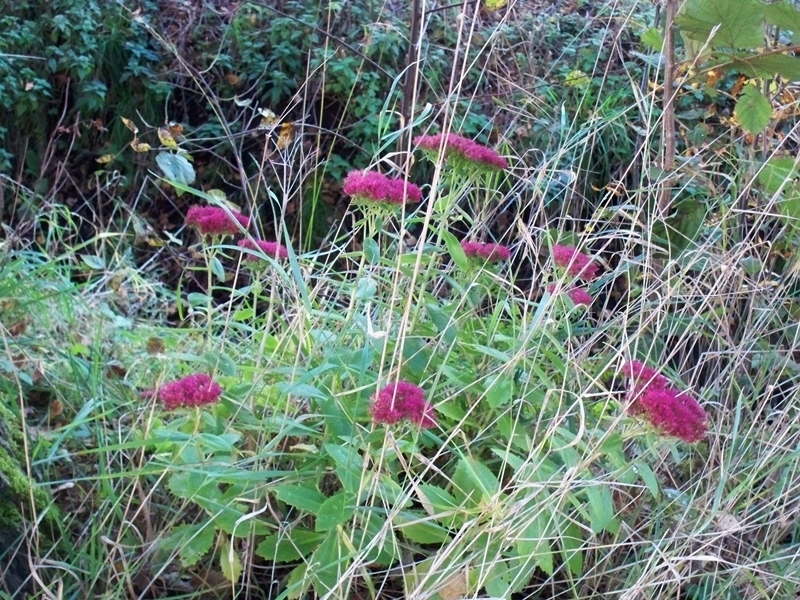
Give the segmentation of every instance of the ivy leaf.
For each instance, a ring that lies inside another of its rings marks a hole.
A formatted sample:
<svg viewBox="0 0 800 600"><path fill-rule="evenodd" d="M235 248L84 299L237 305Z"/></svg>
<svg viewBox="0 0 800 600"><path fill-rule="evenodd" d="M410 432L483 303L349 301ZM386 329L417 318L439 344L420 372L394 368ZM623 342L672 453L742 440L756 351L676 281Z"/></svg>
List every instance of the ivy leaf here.
<svg viewBox="0 0 800 600"><path fill-rule="evenodd" d="M764 6L755 0L690 0L683 6L683 12L676 17L676 22L684 35L694 40L704 42L711 38L711 46L733 49L751 49L762 46L764 39L764 32L762 24L764 17Z"/></svg>
<svg viewBox="0 0 800 600"><path fill-rule="evenodd" d="M752 134L757 134L764 130L769 123L772 116L772 107L770 101L757 89L755 85L747 85L744 88L737 102L734 113L737 120L744 130Z"/></svg>
<svg viewBox="0 0 800 600"><path fill-rule="evenodd" d="M166 179L185 185L189 185L195 181L195 172L193 167L186 157L181 154L176 154L169 152L160 152L156 157L156 161L159 167L163 172Z"/></svg>

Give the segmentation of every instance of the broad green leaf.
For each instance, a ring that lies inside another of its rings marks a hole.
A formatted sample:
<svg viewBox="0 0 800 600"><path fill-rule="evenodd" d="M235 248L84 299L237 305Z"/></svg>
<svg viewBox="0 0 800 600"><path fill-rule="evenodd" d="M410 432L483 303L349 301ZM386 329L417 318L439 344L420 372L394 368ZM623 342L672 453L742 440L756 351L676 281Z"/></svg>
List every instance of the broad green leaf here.
<svg viewBox="0 0 800 600"><path fill-rule="evenodd" d="M328 534L321 544L315 551L309 562L310 568L308 572L318 597L322 598L329 594L333 597L339 597L335 594L331 594L335 590L341 574L346 570L348 561L344 544L340 542L337 530L333 528Z"/></svg>
<svg viewBox="0 0 800 600"><path fill-rule="evenodd" d="M776 74L788 80L800 80L800 57L781 54L770 54L766 55L754 54L747 56L739 56L732 59L728 68L754 78L772 79Z"/></svg>
<svg viewBox="0 0 800 600"><path fill-rule="evenodd" d="M485 396L488 405L493 409L497 408L504 405L509 405L513 394L513 381L512 376L503 373L490 377Z"/></svg>
<svg viewBox="0 0 800 600"><path fill-rule="evenodd" d="M215 453L227 453L232 451L240 437L239 434L230 433L217 435L205 433L200 433L195 436L195 440L199 447Z"/></svg>
<svg viewBox="0 0 800 600"><path fill-rule="evenodd" d="M296 561L309 555L326 538L327 534L313 531L299 527L295 527L287 532L275 534L266 537L258 546L255 551L257 555L270 562L282 563Z"/></svg>
<svg viewBox="0 0 800 600"><path fill-rule="evenodd" d="M636 462L634 466L640 478L644 482L654 499L658 498L660 494L660 486L657 477L648 464L641 462Z"/></svg>
<svg viewBox="0 0 800 600"><path fill-rule="evenodd" d="M355 497L345 491L341 491L326 499L319 509L315 525L315 531L321 532L330 530L352 518L355 512Z"/></svg>
<svg viewBox="0 0 800 600"><path fill-rule="evenodd" d="M180 154L176 154L171 152L160 152L156 157L156 162L167 180L173 181L187 186L195 181L195 172L193 167L186 157Z"/></svg>
<svg viewBox="0 0 800 600"><path fill-rule="evenodd" d="M785 184L790 185L794 179L798 177L798 165L796 159L792 157L773 157L766 162L759 173L758 180L764 187L768 193L773 194L777 193Z"/></svg>
<svg viewBox="0 0 800 600"><path fill-rule="evenodd" d="M767 3L764 7L764 12L767 23L778 27L783 30L788 30L796 33L800 33L800 10L787 0L780 0L782 1Z"/></svg>
<svg viewBox="0 0 800 600"><path fill-rule="evenodd" d="M437 486L429 484L419 484L418 489L420 496L420 501L428 514L439 522L448 527L452 527L454 525L453 521L462 510L455 498L447 491Z"/></svg>
<svg viewBox="0 0 800 600"><path fill-rule="evenodd" d="M447 529L430 520L423 520L422 516L417 514L406 512L401 512L394 516L393 523L397 532L401 533L405 538L416 543L427 544L438 544L448 542L451 538Z"/></svg>
<svg viewBox="0 0 800 600"><path fill-rule="evenodd" d="M471 458L467 457L460 460L453 475L453 481L455 485L454 494L460 503L466 502L475 507L482 502L487 500L499 491L499 482L492 472L483 464Z"/></svg>
<svg viewBox="0 0 800 600"><path fill-rule="evenodd" d="M364 466L363 459L359 454L357 450L351 446L342 446L328 443L323 446L336 464L336 472L345 490L352 495L357 495L360 489Z"/></svg>
<svg viewBox="0 0 800 600"><path fill-rule="evenodd" d="M550 576L554 571L552 546L548 540L553 538L554 523L552 519L552 512L548 509L543 509L531 519L514 545L514 556L520 562L512 567L515 572L515 579L520 578L527 582L533 574L533 567L537 566Z"/></svg>
<svg viewBox="0 0 800 600"><path fill-rule="evenodd" d="M183 567L190 567L196 564L207 553L214 541L216 530L212 524L206 523L198 523L200 524L182 525L175 527L171 533L158 544L161 549L172 551L178 549L180 561Z"/></svg>
<svg viewBox="0 0 800 600"><path fill-rule="evenodd" d="M757 134L764 130L769 123L772 116L772 107L769 99L764 96L762 92L757 89L755 85L746 85L742 91L740 96L737 101L734 114L739 123L744 130L752 134Z"/></svg>
<svg viewBox="0 0 800 600"><path fill-rule="evenodd" d="M559 539L562 549L562 554L565 562L572 577L581 577L583 570L583 540L581 536L581 529L574 522L569 522L564 529Z"/></svg>
<svg viewBox="0 0 800 600"><path fill-rule="evenodd" d="M646 46L660 52L663 48L664 44L664 39L661 31L655 28L650 28L642 34L640 38L642 43Z"/></svg>
<svg viewBox="0 0 800 600"><path fill-rule="evenodd" d="M232 543L229 539L222 546L220 553L220 567L223 574L228 580L234 583L238 581L242 573L242 565L240 557L233 547Z"/></svg>
<svg viewBox="0 0 800 600"><path fill-rule="evenodd" d="M710 45L714 47L721 47L731 49L753 49L762 46L764 41L764 30L762 24L764 17L764 8L762 3L757 0L688 0L683 6L681 12L676 18L676 23L687 37L704 43L711 38Z"/></svg>
<svg viewBox="0 0 800 600"><path fill-rule="evenodd" d="M438 331L442 334L445 341L449 344L453 344L457 338L457 329L454 321L440 306L432 302L426 303L426 308L428 315Z"/></svg>
<svg viewBox="0 0 800 600"><path fill-rule="evenodd" d="M380 259L380 248L378 244L375 240L371 238L367 238L363 243L363 248L364 254L369 264L377 264Z"/></svg>
<svg viewBox="0 0 800 600"><path fill-rule="evenodd" d="M502 561L495 561L491 566L490 572L486 578L485 587L486 593L493 598L506 598L510 596L512 592L509 582L509 569L507 563Z"/></svg>
<svg viewBox="0 0 800 600"><path fill-rule="evenodd" d="M595 534L600 534L604 529L610 533L616 534L619 528L619 523L615 516L615 511L612 494L608 486L602 485L595 485L585 489L589 504L590 527Z"/></svg>
<svg viewBox="0 0 800 600"><path fill-rule="evenodd" d="M448 231L444 231L442 234L447 250L456 266L463 272L467 272L469 269L469 261L462 248L461 244L455 236Z"/></svg>
<svg viewBox="0 0 800 600"><path fill-rule="evenodd" d="M275 490L275 494L278 499L285 503L305 511L313 515L317 515L321 506L326 499L313 485L307 484L289 484L278 486Z"/></svg>

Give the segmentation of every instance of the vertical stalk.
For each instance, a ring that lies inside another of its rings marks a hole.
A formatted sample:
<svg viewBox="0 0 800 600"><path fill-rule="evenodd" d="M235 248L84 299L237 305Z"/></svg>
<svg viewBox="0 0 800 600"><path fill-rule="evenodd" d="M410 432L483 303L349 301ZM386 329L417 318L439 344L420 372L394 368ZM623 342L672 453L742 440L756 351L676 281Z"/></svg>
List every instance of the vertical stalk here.
<svg viewBox="0 0 800 600"><path fill-rule="evenodd" d="M676 142L674 104L675 93L674 86L674 22L677 10L677 0L665 0L665 16L666 20L664 42L664 88L662 133L663 145L662 168L664 172L660 196L658 204L659 213L663 218L668 214L671 202L671 174L675 167L675 154Z"/></svg>
<svg viewBox="0 0 800 600"><path fill-rule="evenodd" d="M397 141L397 151L399 156L403 156L403 152L408 148L410 130L406 129L414 116L409 113L416 92L419 68L418 55L418 47L420 38L421 0L413 0L409 37L409 45L405 65L405 72L403 86L403 94L400 108L402 132ZM404 172L408 172L409 163L408 156L403 162Z"/></svg>

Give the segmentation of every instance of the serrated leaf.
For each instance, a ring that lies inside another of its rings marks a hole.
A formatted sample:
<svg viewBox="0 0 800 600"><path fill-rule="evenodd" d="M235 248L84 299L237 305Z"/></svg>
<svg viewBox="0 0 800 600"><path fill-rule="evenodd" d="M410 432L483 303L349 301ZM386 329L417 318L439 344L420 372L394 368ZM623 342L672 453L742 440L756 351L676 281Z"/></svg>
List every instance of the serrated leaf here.
<svg viewBox="0 0 800 600"><path fill-rule="evenodd" d="M156 162L163 173L166 179L185 185L193 183L195 179L195 172L193 167L185 156L168 152L160 152L156 157Z"/></svg>
<svg viewBox="0 0 800 600"><path fill-rule="evenodd" d="M186 568L194 565L207 553L214 541L216 531L212 524L206 523L189 526L180 545L179 556L182 566Z"/></svg>
<svg viewBox="0 0 800 600"><path fill-rule="evenodd" d="M771 79L777 74L788 80L800 80L800 57L781 54L771 54L765 55L756 54L748 56L738 56L733 58L726 69L743 73L749 77Z"/></svg>
<svg viewBox="0 0 800 600"><path fill-rule="evenodd" d="M615 517L615 512L612 494L609 488L603 485L595 485L586 488L586 493L589 503L590 527L595 534L599 534L604 530L615 535L619 529L619 522Z"/></svg>
<svg viewBox="0 0 800 600"><path fill-rule="evenodd" d="M322 532L330 530L352 518L355 512L355 498L344 490L327 499L323 502L318 511L315 526L316 532Z"/></svg>
<svg viewBox="0 0 800 600"><path fill-rule="evenodd" d="M794 6L788 0L780 0L782 1L769 3L765 5L764 10L765 17L768 24L776 26L783 30L788 30L796 33L800 33L800 9Z"/></svg>
<svg viewBox="0 0 800 600"><path fill-rule="evenodd" d="M314 487L308 484L289 484L280 486L275 489L275 494L278 499L285 503L305 511L311 514L316 515L326 498Z"/></svg>
<svg viewBox="0 0 800 600"><path fill-rule="evenodd" d="M124 125L131 131L136 135L139 131L138 127L129 119L125 118L126 117L121 117L121 119Z"/></svg>
<svg viewBox="0 0 800 600"><path fill-rule="evenodd" d="M115 156L116 155L110 154L106 154L96 158L95 161L99 164L106 164L114 160Z"/></svg>
<svg viewBox="0 0 800 600"><path fill-rule="evenodd" d="M770 101L757 89L755 85L747 85L743 89L735 107L734 115L741 126L744 130L752 134L757 134L764 130L769 123L772 116L772 107Z"/></svg>
<svg viewBox="0 0 800 600"><path fill-rule="evenodd" d="M175 149L179 146L168 129L161 127L163 128L158 128L157 133L160 143L171 150Z"/></svg>
<svg viewBox="0 0 800 600"><path fill-rule="evenodd" d="M764 33L762 23L764 19L763 5L756 0L690 0L684 4L680 14L676 18L676 24L680 27L682 34L696 41L705 42L709 40L712 47L722 47L730 49L753 49L763 45Z"/></svg>
<svg viewBox="0 0 800 600"><path fill-rule="evenodd" d="M307 529L296 527L287 532L268 536L256 547L256 554L268 561L281 563L290 562L304 558L317 548L326 537L326 533L315 532Z"/></svg>
<svg viewBox="0 0 800 600"><path fill-rule="evenodd" d="M655 28L650 28L642 34L640 38L642 43L646 46L660 52L663 48L664 44L664 39L661 31Z"/></svg>
<svg viewBox="0 0 800 600"><path fill-rule="evenodd" d="M222 546L220 553L220 567L223 574L227 579L233 583L237 582L241 576L242 572L242 565L240 557L233 547L231 540L227 540Z"/></svg>
<svg viewBox="0 0 800 600"><path fill-rule="evenodd" d="M413 542L424 544L439 544L448 542L451 538L448 530L434 522L429 520L423 520L422 516L411 513L401 512L394 516L393 523L397 532L401 534L407 539Z"/></svg>
<svg viewBox="0 0 800 600"><path fill-rule="evenodd" d="M338 531L335 529L330 531L324 540L315 551L309 563L315 566L310 574L315 590L319 598L326 597L334 597L327 594L334 591L340 579L341 574L346 570L349 562L343 556L344 547L339 540Z"/></svg>

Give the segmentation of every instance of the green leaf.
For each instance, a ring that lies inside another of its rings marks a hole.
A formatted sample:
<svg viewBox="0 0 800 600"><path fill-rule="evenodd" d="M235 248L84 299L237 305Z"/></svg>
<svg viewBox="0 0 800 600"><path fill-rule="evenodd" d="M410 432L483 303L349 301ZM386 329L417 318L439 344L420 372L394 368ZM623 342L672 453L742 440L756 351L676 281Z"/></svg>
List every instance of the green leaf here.
<svg viewBox="0 0 800 600"><path fill-rule="evenodd" d="M275 489L275 495L280 501L305 511L313 515L317 515L321 506L326 500L325 496L318 491L315 486L308 484L289 484L280 486Z"/></svg>
<svg viewBox="0 0 800 600"><path fill-rule="evenodd" d="M465 272L469 270L469 260L466 256L460 243L456 237L448 231L444 231L442 234L448 252L459 270Z"/></svg>
<svg viewBox="0 0 800 600"><path fill-rule="evenodd" d="M341 491L325 500L319 509L315 525L315 531L321 532L330 530L352 518L355 512L355 497L345 491Z"/></svg>
<svg viewBox="0 0 800 600"><path fill-rule="evenodd" d="M89 267L94 270L104 271L106 268L106 262L104 257L95 255L81 255L82 261Z"/></svg>
<svg viewBox="0 0 800 600"><path fill-rule="evenodd" d="M429 484L419 484L418 489L421 503L428 514L439 522L448 527L455 527L454 520L459 520L459 515L461 508L459 504L453 496L445 490L437 486Z"/></svg>
<svg viewBox="0 0 800 600"><path fill-rule="evenodd" d="M776 74L788 80L800 80L800 58L783 54L770 54L766 55L754 54L750 56L733 57L727 70L733 70L754 78L759 78L772 79Z"/></svg>
<svg viewBox="0 0 800 600"><path fill-rule="evenodd" d="M219 282L224 283L226 280L226 276L225 269L218 257L214 256L211 258L210 265L211 271Z"/></svg>
<svg viewBox="0 0 800 600"><path fill-rule="evenodd" d="M160 152L156 157L156 162L167 180L173 181L184 185L188 185L193 183L195 179L195 172L193 167L189 161L182 155L169 152Z"/></svg>
<svg viewBox="0 0 800 600"><path fill-rule="evenodd" d="M426 309L429 317L439 332L443 335L443 339L449 344L453 344L457 338L457 329L454 321L440 306L432 302L426 303Z"/></svg>
<svg viewBox="0 0 800 600"><path fill-rule="evenodd" d="M378 244L375 240L371 238L367 238L363 243L363 248L364 254L369 264L377 264L380 259L380 248Z"/></svg>
<svg viewBox="0 0 800 600"><path fill-rule="evenodd" d="M582 552L583 541L580 527L573 522L569 522L564 529L560 538L560 542L562 549L562 554L565 562L572 577L581 577L583 570L583 550Z"/></svg>
<svg viewBox="0 0 800 600"><path fill-rule="evenodd" d="M454 492L460 503L467 501L471 506L476 506L483 501L486 501L499 490L499 482L492 472L483 464L469 457L460 459L453 476L453 481L455 485Z"/></svg>
<svg viewBox="0 0 800 600"><path fill-rule="evenodd" d="M764 8L762 3L755 0L688 0L683 6L681 13L676 18L676 24L680 27L683 34L690 38L704 43L711 38L710 45L714 47L721 47L731 49L756 49L764 44L764 30L762 24L764 17Z"/></svg>
<svg viewBox="0 0 800 600"><path fill-rule="evenodd" d="M609 488L604 485L594 485L586 489L586 493L589 503L590 527L595 534L600 534L604 529L610 533L616 534L619 528L619 523L615 516L615 512L612 494Z"/></svg>
<svg viewBox="0 0 800 600"><path fill-rule="evenodd" d="M447 529L430 520L426 520L420 515L408 512L399 512L394 518L393 522L397 531L410 541L423 544L439 544L448 542L451 538Z"/></svg>
<svg viewBox="0 0 800 600"><path fill-rule="evenodd" d="M310 554L326 538L327 534L313 531L299 527L295 527L288 531L268 536L256 547L256 554L268 561L280 563L290 562L304 558Z"/></svg>
<svg viewBox="0 0 800 600"><path fill-rule="evenodd" d="M495 409L504 405L510 405L510 401L513 395L513 378L509 375L502 373L495 376L490 376L489 382L487 386L486 395L486 401L490 408Z"/></svg>
<svg viewBox="0 0 800 600"><path fill-rule="evenodd" d="M642 34L640 38L642 43L646 46L659 52L663 49L664 43L664 39L661 31L655 28L651 28Z"/></svg>
<svg viewBox="0 0 800 600"><path fill-rule="evenodd" d="M758 176L758 180L764 187L768 193L773 194L777 193L786 184L787 188L798 176L798 166L795 158L791 157L772 157L763 166Z"/></svg>
<svg viewBox="0 0 800 600"><path fill-rule="evenodd" d="M337 466L336 471L344 489L349 493L353 495L357 495L360 488L364 466L363 460L356 449L351 446L341 446L329 443L324 445L324 448L333 459Z"/></svg>
<svg viewBox="0 0 800 600"><path fill-rule="evenodd" d="M769 99L764 96L762 92L757 89L755 85L748 85L744 87L735 107L734 115L744 130L752 134L757 134L764 130L769 123L772 116L772 107Z"/></svg>
<svg viewBox="0 0 800 600"><path fill-rule="evenodd" d="M238 554L234 549L230 540L227 540L222 546L220 554L220 567L223 574L228 580L234 583L238 581L242 573L242 565L241 560Z"/></svg>
<svg viewBox="0 0 800 600"><path fill-rule="evenodd" d="M800 9L792 5L792 3L786 0L769 3L765 5L764 10L765 17L768 24L776 26L783 30L788 30L796 33L800 33Z"/></svg>
<svg viewBox="0 0 800 600"><path fill-rule="evenodd" d="M658 498L660 494L660 486L657 477L648 464L641 462L636 462L634 466L638 475L647 487L654 499Z"/></svg>
<svg viewBox="0 0 800 600"><path fill-rule="evenodd" d="M190 567L196 564L207 553L214 541L216 530L211 523L201 523L190 525L182 525L175 527L170 535L159 544L160 548L168 550L178 549L180 562L183 567Z"/></svg>
<svg viewBox="0 0 800 600"><path fill-rule="evenodd" d="M331 594L335 589L341 574L347 567L348 560L342 556L344 547L340 542L337 530L332 529L322 543L315 551L309 563L310 567L309 573L317 595L321 598L329 594L333 597L339 597L335 594Z"/></svg>

